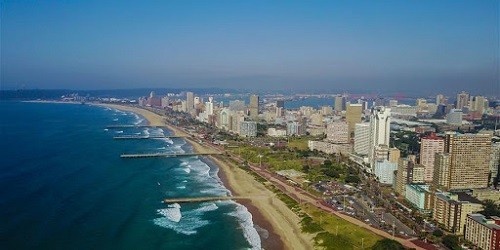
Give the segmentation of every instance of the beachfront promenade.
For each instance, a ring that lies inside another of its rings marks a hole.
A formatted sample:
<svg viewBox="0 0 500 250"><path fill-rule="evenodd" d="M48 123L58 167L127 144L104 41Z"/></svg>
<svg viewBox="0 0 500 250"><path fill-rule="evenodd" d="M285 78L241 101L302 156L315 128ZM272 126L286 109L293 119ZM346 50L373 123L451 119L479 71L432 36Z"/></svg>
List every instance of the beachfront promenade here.
<svg viewBox="0 0 500 250"><path fill-rule="evenodd" d="M178 157L200 156L201 155L219 155L223 153L217 152L209 152L207 153L155 153L135 154L121 154L120 157L123 158L156 158L163 157L167 158Z"/></svg>

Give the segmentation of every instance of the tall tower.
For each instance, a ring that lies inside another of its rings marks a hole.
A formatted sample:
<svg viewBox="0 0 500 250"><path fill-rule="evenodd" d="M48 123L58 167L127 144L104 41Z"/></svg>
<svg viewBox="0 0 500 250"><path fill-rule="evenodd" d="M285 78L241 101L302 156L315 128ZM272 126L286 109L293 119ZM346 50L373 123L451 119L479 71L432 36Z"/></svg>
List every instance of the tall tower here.
<svg viewBox="0 0 500 250"><path fill-rule="evenodd" d="M369 155L370 165L372 169L374 165L375 155L375 149L381 145L389 146L390 134L390 128L391 116L390 109L382 106L377 106L371 109L370 122L370 146Z"/></svg>
<svg viewBox="0 0 500 250"><path fill-rule="evenodd" d="M346 97L342 95L336 95L334 98L334 110L340 112L344 110L345 110L346 102Z"/></svg>
<svg viewBox="0 0 500 250"><path fill-rule="evenodd" d="M194 96L193 92L187 92L186 95L186 108L187 112L189 112L194 109Z"/></svg>
<svg viewBox="0 0 500 250"><path fill-rule="evenodd" d="M259 106L259 96L257 95L251 95L250 98L250 103L249 108L250 114L250 118L255 120L258 118Z"/></svg>
<svg viewBox="0 0 500 250"><path fill-rule="evenodd" d="M458 109L462 109L467 106L468 106L469 102L469 94L467 92L463 91L461 93L457 95L457 104L456 108Z"/></svg>
<svg viewBox="0 0 500 250"><path fill-rule="evenodd" d="M451 132L446 134L444 152L449 154L449 166L437 166L440 168L449 170L442 173L444 177L441 177L447 181L435 180L448 190L457 189L486 188L488 185L488 180L490 163L491 145L491 134L460 134Z"/></svg>
<svg viewBox="0 0 500 250"><path fill-rule="evenodd" d="M347 106L346 116L346 120L348 124L349 139L351 139L354 133L356 123L360 123L361 121L362 109L362 105L360 104L354 104L349 103Z"/></svg>
<svg viewBox="0 0 500 250"><path fill-rule="evenodd" d="M424 166L424 181L427 183L432 182L434 173L434 165L435 157L436 153L444 153L444 139L435 135L434 133L429 136L424 137L421 139L420 158L420 164Z"/></svg>

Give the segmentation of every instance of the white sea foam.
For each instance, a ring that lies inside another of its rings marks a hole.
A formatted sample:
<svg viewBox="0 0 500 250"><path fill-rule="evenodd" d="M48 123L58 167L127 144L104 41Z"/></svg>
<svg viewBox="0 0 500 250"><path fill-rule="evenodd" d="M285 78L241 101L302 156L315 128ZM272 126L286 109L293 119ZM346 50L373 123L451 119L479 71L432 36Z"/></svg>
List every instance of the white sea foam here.
<svg viewBox="0 0 500 250"><path fill-rule="evenodd" d="M116 119L113 119L113 121L118 121L118 118L114 118Z"/></svg>
<svg viewBox="0 0 500 250"><path fill-rule="evenodd" d="M250 245L251 245L251 249L262 249L261 244L261 240L259 235L253 223L251 214L246 207L240 204L236 203L236 211L227 214L231 216L237 217L243 231L244 236L247 240Z"/></svg>
<svg viewBox="0 0 500 250"><path fill-rule="evenodd" d="M182 214L180 210L181 206L177 203L173 203L175 204L168 205L168 208L162 209L157 210L157 213L164 216L165 217L171 221L178 222L181 220L182 216Z"/></svg>
<svg viewBox="0 0 500 250"><path fill-rule="evenodd" d="M165 150L167 148L165 147L160 147L156 149L160 150Z"/></svg>
<svg viewBox="0 0 500 250"><path fill-rule="evenodd" d="M123 133L123 131L115 131L115 133Z"/></svg>
<svg viewBox="0 0 500 250"><path fill-rule="evenodd" d="M193 211L197 212L201 212L201 213L217 210L218 208L218 207L214 202L211 202L207 203L202 203L203 206Z"/></svg>
<svg viewBox="0 0 500 250"><path fill-rule="evenodd" d="M175 188L180 189L185 189L187 187L185 186L178 186Z"/></svg>
<svg viewBox="0 0 500 250"><path fill-rule="evenodd" d="M186 180L181 181L184 183L185 183L189 182Z"/></svg>
<svg viewBox="0 0 500 250"><path fill-rule="evenodd" d="M211 205L207 205L203 207L193 210L188 211L181 213L180 211L180 207L177 203L177 206L164 209L159 209L157 213L164 217L157 218L153 220L154 224L166 228L171 229L179 233L187 235L197 234L197 229L209 224L209 221L201 219L201 215L205 212L212 211L217 208L215 208Z"/></svg>
<svg viewBox="0 0 500 250"><path fill-rule="evenodd" d="M188 174L191 172L191 169L187 167L187 168L182 169Z"/></svg>
<svg viewBox="0 0 500 250"><path fill-rule="evenodd" d="M110 129L104 129L104 131L108 131Z"/></svg>
<svg viewBox="0 0 500 250"><path fill-rule="evenodd" d="M141 124L144 120L145 119L139 119L135 121L134 124L135 125Z"/></svg>
<svg viewBox="0 0 500 250"><path fill-rule="evenodd" d="M147 135L146 136L150 135L149 129L147 128L143 130L143 134Z"/></svg>

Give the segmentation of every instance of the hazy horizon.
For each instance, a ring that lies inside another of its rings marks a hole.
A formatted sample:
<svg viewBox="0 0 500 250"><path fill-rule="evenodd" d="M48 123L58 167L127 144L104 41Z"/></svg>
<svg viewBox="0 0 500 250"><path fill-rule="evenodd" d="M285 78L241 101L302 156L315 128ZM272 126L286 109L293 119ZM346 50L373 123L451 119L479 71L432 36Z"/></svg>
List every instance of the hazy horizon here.
<svg viewBox="0 0 500 250"><path fill-rule="evenodd" d="M158 88L219 88L230 89L302 91L395 92L429 94L440 93L455 93L462 90L486 94L499 92L499 1L392 1L376 2L368 1L268 2L218 1L214 2L188 1L145 3L130 1L108 2L93 1L75 2L4 2L1 9L1 89L73 89L80 90Z"/></svg>

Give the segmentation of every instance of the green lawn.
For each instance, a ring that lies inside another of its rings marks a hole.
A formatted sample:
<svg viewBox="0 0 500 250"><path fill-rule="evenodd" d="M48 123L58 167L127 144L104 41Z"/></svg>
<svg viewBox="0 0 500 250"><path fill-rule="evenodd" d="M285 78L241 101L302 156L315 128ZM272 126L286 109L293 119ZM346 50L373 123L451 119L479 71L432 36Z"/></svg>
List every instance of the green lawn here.
<svg viewBox="0 0 500 250"><path fill-rule="evenodd" d="M361 249L362 240L363 238L363 243L364 249L368 249L375 244L379 240L383 238L371 232L356 225L350 223L336 216L318 209L310 205L304 204L301 209L311 216L313 220L321 226L325 231L318 233L315 239L317 245L324 247L327 249Z"/></svg>

